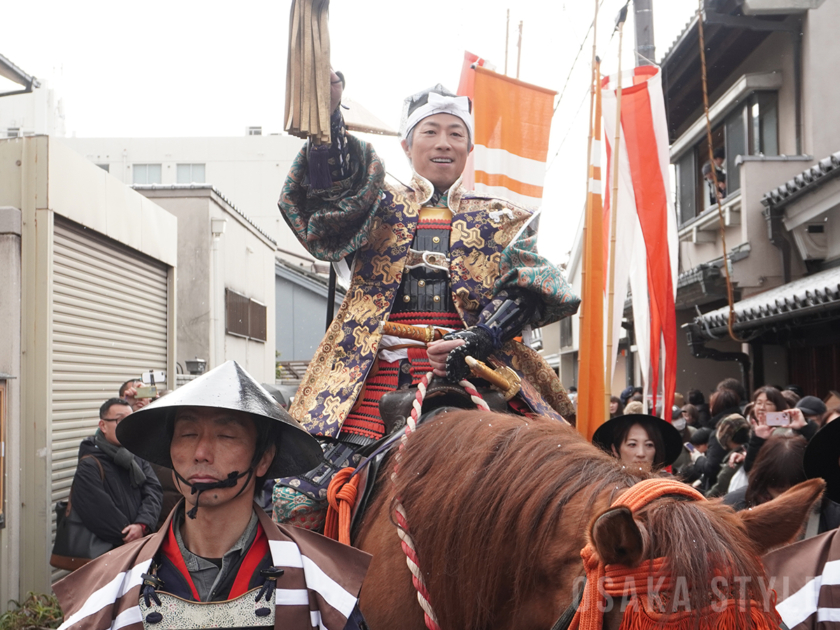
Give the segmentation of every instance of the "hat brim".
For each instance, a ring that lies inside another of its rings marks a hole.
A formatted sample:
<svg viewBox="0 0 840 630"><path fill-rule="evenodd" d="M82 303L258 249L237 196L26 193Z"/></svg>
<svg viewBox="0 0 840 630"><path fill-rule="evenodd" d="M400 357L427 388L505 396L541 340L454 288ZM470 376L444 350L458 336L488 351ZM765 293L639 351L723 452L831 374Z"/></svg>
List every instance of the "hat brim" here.
<svg viewBox="0 0 840 630"><path fill-rule="evenodd" d="M833 501L840 502L840 421L836 420L826 425L815 434L806 447L804 458L804 466L806 474L809 479L820 478L824 479L826 483L826 496Z"/></svg>
<svg viewBox="0 0 840 630"><path fill-rule="evenodd" d="M152 463L169 468L173 467L170 455L171 429L178 409L186 407L230 410L249 414L253 419L277 422L280 430L275 457L266 474L270 478L297 475L317 467L322 460L322 450L317 440L313 437L283 409L274 400L262 387L235 362L230 361L124 418L117 426L116 434L121 444L134 454Z"/></svg>
<svg viewBox="0 0 840 630"><path fill-rule="evenodd" d="M644 421L652 422L659 429L662 436L665 450L665 457L661 466L670 466L680 455L683 448L682 435L672 424L658 417L646 414L628 414L613 418L602 424L593 435L592 442L606 452L612 454L613 435L624 426L640 423Z"/></svg>

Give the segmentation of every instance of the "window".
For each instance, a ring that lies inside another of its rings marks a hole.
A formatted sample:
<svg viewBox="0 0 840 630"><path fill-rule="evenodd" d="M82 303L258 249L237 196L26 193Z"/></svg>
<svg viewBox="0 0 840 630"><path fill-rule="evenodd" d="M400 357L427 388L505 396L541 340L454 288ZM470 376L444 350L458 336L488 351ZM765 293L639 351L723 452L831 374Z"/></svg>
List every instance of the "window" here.
<svg viewBox="0 0 840 630"><path fill-rule="evenodd" d="M205 172L205 164L177 164L177 183L181 184L198 183L206 183Z"/></svg>
<svg viewBox="0 0 840 630"><path fill-rule="evenodd" d="M759 91L751 93L739 102L712 131L712 153L723 158L718 171L725 183L725 199L740 192L740 169L736 164L738 155L779 155L778 132L778 115L777 92ZM703 174L703 170L709 162L709 148L705 133L701 139L690 149L683 152L675 161L677 190L676 199L679 220L682 225L716 204L711 178Z"/></svg>
<svg viewBox="0 0 840 630"><path fill-rule="evenodd" d="M563 348L573 346L573 336L572 319L570 316L560 320L560 347Z"/></svg>
<svg viewBox="0 0 840 630"><path fill-rule="evenodd" d="M226 332L232 335L246 338L256 341L265 342L267 337L267 310L265 305L229 289L225 289L225 295L226 311L225 315L226 321Z"/></svg>
<svg viewBox="0 0 840 630"><path fill-rule="evenodd" d="M158 184L162 183L161 170L161 164L135 164L133 167L133 184Z"/></svg>
<svg viewBox="0 0 840 630"><path fill-rule="evenodd" d="M106 172L109 172L109 164L98 164L95 166L97 166Z"/></svg>

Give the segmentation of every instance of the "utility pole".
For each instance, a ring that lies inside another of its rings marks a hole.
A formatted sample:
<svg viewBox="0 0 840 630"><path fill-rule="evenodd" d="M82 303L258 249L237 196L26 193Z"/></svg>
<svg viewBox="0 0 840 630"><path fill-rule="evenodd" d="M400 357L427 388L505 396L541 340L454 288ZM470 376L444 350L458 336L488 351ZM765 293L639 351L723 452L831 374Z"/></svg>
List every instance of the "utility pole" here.
<svg viewBox="0 0 840 630"><path fill-rule="evenodd" d="M653 65L655 60L654 33L652 0L633 0L635 7L635 40L636 66Z"/></svg>
<svg viewBox="0 0 840 630"><path fill-rule="evenodd" d="M518 51L517 60L516 79L519 79L522 47L523 31L523 21L520 21L519 27Z"/></svg>
<svg viewBox="0 0 840 630"><path fill-rule="evenodd" d="M508 73L509 40L510 16L510 9L507 9L506 29L505 48L505 54L504 73L506 77Z"/></svg>

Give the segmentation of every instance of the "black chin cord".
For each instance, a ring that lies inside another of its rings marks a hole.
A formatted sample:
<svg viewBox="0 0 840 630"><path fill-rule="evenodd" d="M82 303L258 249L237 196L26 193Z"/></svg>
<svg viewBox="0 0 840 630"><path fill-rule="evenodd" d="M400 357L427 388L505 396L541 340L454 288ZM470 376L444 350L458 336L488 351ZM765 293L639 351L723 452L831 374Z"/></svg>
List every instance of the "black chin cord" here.
<svg viewBox="0 0 840 630"><path fill-rule="evenodd" d="M185 513L191 519L195 519L198 510L200 497L202 493L209 490L234 487L242 476L248 475L248 478L234 497L238 497L247 486L254 472L253 467L249 467L249 469L241 473L237 471L231 472L225 480L207 483L201 482L191 484L176 471L174 471L178 480L191 488L191 494L197 494L194 507Z"/></svg>

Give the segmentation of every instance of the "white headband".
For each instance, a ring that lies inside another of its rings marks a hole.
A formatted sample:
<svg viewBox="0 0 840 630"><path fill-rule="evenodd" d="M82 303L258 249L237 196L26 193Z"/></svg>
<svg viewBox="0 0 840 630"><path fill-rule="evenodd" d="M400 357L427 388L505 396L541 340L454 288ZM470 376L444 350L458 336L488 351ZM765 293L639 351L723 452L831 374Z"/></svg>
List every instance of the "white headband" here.
<svg viewBox="0 0 840 630"><path fill-rule="evenodd" d="M465 96L444 96L430 91L427 103L419 107L410 114L407 120L404 139L408 139L414 127L422 120L433 115L443 113L450 114L457 117L463 121L468 130L470 147L473 145L474 131L473 117L470 112L469 98Z"/></svg>

